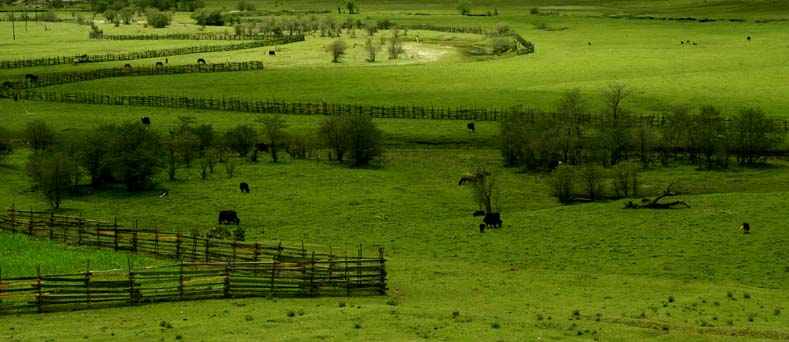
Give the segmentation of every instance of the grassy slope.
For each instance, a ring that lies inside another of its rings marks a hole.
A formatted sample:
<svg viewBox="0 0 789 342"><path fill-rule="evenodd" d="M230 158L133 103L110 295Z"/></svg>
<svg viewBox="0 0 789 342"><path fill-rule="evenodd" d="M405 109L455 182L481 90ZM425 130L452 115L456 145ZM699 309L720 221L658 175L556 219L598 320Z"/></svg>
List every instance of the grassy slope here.
<svg viewBox="0 0 789 342"><path fill-rule="evenodd" d="M67 212L103 219L140 220L143 225L209 227L219 206L238 207L251 238L320 241L351 250L356 243L385 245L389 259L389 298L278 300L255 299L183 303L41 316L8 317L0 320L0 329L7 340L150 340L157 339L212 340L223 338L250 342L265 337L272 340L481 340L576 339L677 341L777 340L789 338L786 308L789 280L786 265L785 193L789 187L783 161L774 169L701 173L682 167L645 172L643 193L654 194L665 182L677 179L693 208L663 212L625 211L619 202L560 207L546 194L543 177L501 169L504 187L500 204L505 215L505 229L478 234L467 189L455 185L455 176L480 161L497 161L498 152L489 149L497 126L480 122L475 136L465 131L462 122L378 120L389 141L405 149L390 149L385 168L374 170L349 169L329 163L289 161L278 163L239 164L235 178L226 179L221 169L208 180L199 182L196 169L179 171L177 182L161 181L172 195L162 201L154 192L128 195L120 191L85 195L65 201ZM45 118L64 133L103 122L138 120L142 114L154 117L154 128L164 133L179 114L193 115L221 131L255 117L247 114L203 112L193 113L169 109L28 103L1 100L0 122L17 132L32 118ZM35 193L19 193L30 186L19 173L26 151L8 157L16 169L0 169L0 197L24 208L44 205ZM389 78L414 77L412 70L430 65L376 70ZM292 131L314 128L316 117L288 117ZM3 238L0 249L3 262L20 248ZM441 75L458 75L468 67L434 65ZM304 72L286 70L274 79L283 87L289 71L307 81L315 81ZM84 257L77 255L60 258L76 270L84 268ZM739 221L751 221L755 233L747 237L737 233ZM253 191L246 197L235 192L240 179L249 180ZM721 76L725 68L710 67L700 81ZM542 84L545 99L554 99L549 81ZM415 140L449 144L442 147L415 145ZM356 83L369 84L371 79L358 70ZM465 65L515 63L516 58ZM459 85L445 88L446 92L469 93ZM499 106L508 100L482 93ZM160 328L161 320L172 321L173 329ZM34 256L13 264L31 266ZM693 62L694 67L706 67L709 59ZM568 32L535 32L550 37ZM333 70L313 69L324 75L335 75ZM492 92L508 83L487 86ZM397 81L385 91L399 90ZM347 89L339 89L340 96L350 96ZM370 92L372 97L387 98L378 92ZM489 73L503 66L480 69ZM661 328L661 323L670 327L667 335ZM597 83L591 73L586 83ZM464 75L458 81L476 80ZM779 83L765 79L775 89ZM242 82L253 82L239 73Z"/></svg>
<svg viewBox="0 0 789 342"><path fill-rule="evenodd" d="M161 94L197 96L240 96L251 98L317 102L324 100L341 103L401 104L452 106L507 106L520 105L550 110L559 94L566 89L580 88L594 111L600 107L599 95L610 82L626 82L635 92L627 106L637 112L659 112L672 105L712 103L731 113L748 106L760 106L773 116L785 116L789 109L789 104L782 95L787 91L780 77L787 72L781 24L765 24L720 22L710 23L503 15L495 18L468 18L459 24L457 16L418 18L439 23L492 27L499 21L509 22L524 36L536 43L537 54L489 60L462 58L463 47L448 50L446 40L457 35L445 35L435 44L413 43L414 31L409 36L407 59L396 62L409 64L395 68L377 68L371 73L369 68L394 64L383 57L381 63L364 63L363 34L357 39L344 38L358 45L350 49L348 59L339 65L332 64L323 48L330 39L308 37L308 41L284 46L277 57L260 57L267 49L257 49L239 53L205 54L211 61L253 60L262 58L272 69L256 72L235 74L189 75L106 79L50 88L57 90L80 90L107 93ZM535 24L568 27L566 31L544 31L533 29ZM172 59L174 63L192 63L193 56ZM679 44L684 40L698 42L696 46ZM439 64L426 55L439 56ZM755 37L750 43L744 39L747 35Z"/></svg>

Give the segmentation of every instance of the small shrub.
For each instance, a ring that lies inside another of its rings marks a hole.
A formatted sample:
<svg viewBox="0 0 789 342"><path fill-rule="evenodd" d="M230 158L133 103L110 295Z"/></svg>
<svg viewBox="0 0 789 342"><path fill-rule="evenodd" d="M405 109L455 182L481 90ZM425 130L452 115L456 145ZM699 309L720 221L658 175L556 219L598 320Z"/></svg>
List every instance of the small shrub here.
<svg viewBox="0 0 789 342"><path fill-rule="evenodd" d="M245 315L244 317L245 321L253 321L253 317L250 315Z"/></svg>
<svg viewBox="0 0 789 342"><path fill-rule="evenodd" d="M777 316L781 314L781 310L780 308L776 308L774 311L774 314Z"/></svg>
<svg viewBox="0 0 789 342"><path fill-rule="evenodd" d="M385 303L388 305L393 306L397 306L399 304L397 300L393 298L391 299L390 299Z"/></svg>
<svg viewBox="0 0 789 342"><path fill-rule="evenodd" d="M733 293L730 291L727 292L727 297L731 299L733 299Z"/></svg>
<svg viewBox="0 0 789 342"><path fill-rule="evenodd" d="M354 323L354 329L358 329L362 328L362 325L359 323Z"/></svg>
<svg viewBox="0 0 789 342"><path fill-rule="evenodd" d="M342 308L346 306L346 303L343 301L339 302L338 303L338 307Z"/></svg>
<svg viewBox="0 0 789 342"><path fill-rule="evenodd" d="M537 320L540 321L544 320L544 318L542 314L540 313L539 312L536 316Z"/></svg>
<svg viewBox="0 0 789 342"><path fill-rule="evenodd" d="M751 295L747 292L746 291L743 295L743 298L746 299L750 299L751 297Z"/></svg>
<svg viewBox="0 0 789 342"><path fill-rule="evenodd" d="M491 324L491 327L495 329L499 329L500 328L500 324L497 322L495 322Z"/></svg>
<svg viewBox="0 0 789 342"><path fill-rule="evenodd" d="M303 316L305 313L303 309L299 309L297 312L298 317L299 316Z"/></svg>
<svg viewBox="0 0 789 342"><path fill-rule="evenodd" d="M461 313L457 310L453 311L452 314L453 318L457 318L460 314ZM779 313L781 311L777 309L776 309Z"/></svg>
<svg viewBox="0 0 789 342"><path fill-rule="evenodd" d="M673 296L669 296L668 298L668 302L671 303L672 303L676 300L675 299Z"/></svg>
<svg viewBox="0 0 789 342"><path fill-rule="evenodd" d="M295 311L291 310L290 309L287 313L287 317L295 317Z"/></svg>

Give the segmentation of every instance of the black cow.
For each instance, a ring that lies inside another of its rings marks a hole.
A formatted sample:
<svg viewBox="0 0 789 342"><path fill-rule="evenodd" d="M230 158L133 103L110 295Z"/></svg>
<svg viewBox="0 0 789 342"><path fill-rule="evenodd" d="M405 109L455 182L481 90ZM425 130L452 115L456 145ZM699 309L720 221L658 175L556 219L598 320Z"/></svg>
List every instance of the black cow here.
<svg viewBox="0 0 789 342"><path fill-rule="evenodd" d="M483 216L485 215L485 211L481 210L478 210L473 213L473 217Z"/></svg>
<svg viewBox="0 0 789 342"><path fill-rule="evenodd" d="M242 193L249 193L249 187L248 183L244 182L240 183L240 189Z"/></svg>
<svg viewBox="0 0 789 342"><path fill-rule="evenodd" d="M25 77L25 79L30 80L32 82L37 82L39 78L37 75L33 74L26 74Z"/></svg>
<svg viewBox="0 0 789 342"><path fill-rule="evenodd" d="M749 234L750 229L749 224L750 223L744 222L741 227L743 234Z"/></svg>
<svg viewBox="0 0 789 342"><path fill-rule="evenodd" d="M127 64L124 65L124 69L131 70L132 66L131 65L127 63Z"/></svg>
<svg viewBox="0 0 789 342"><path fill-rule="evenodd" d="M473 122L469 122L468 124L467 122L467 129L472 130L470 131L475 132L475 124Z"/></svg>
<svg viewBox="0 0 789 342"><path fill-rule="evenodd" d="M751 36L747 36L747 41L750 41L751 40Z"/></svg>
<svg viewBox="0 0 789 342"><path fill-rule="evenodd" d="M275 56L276 52L273 50L269 50L268 54L271 56Z"/></svg>
<svg viewBox="0 0 789 342"><path fill-rule="evenodd" d="M142 124L147 125L145 126L150 126L150 118L146 116L143 116L141 119Z"/></svg>
<svg viewBox="0 0 789 342"><path fill-rule="evenodd" d="M486 224L482 223L484 224L481 224L479 225L480 233L484 233L486 226Z"/></svg>
<svg viewBox="0 0 789 342"><path fill-rule="evenodd" d="M206 62L204 58L198 58L197 60L197 64L204 64L202 65L206 64Z"/></svg>
<svg viewBox="0 0 789 342"><path fill-rule="evenodd" d="M240 220L237 215L236 211L232 210L221 210L219 213L219 219L218 217L219 224L234 224L238 225L240 224Z"/></svg>
<svg viewBox="0 0 789 342"><path fill-rule="evenodd" d="M496 227L498 228L502 227L502 223L503 223L500 217L500 213L486 213L485 216L483 220L485 224L486 224L488 228Z"/></svg>
<svg viewBox="0 0 789 342"><path fill-rule="evenodd" d="M256 146L257 151L262 152L268 153L269 147L266 143L258 143L254 145Z"/></svg>
<svg viewBox="0 0 789 342"><path fill-rule="evenodd" d="M164 65L161 61L157 61L156 63L156 67L159 68L163 68L164 66Z"/></svg>

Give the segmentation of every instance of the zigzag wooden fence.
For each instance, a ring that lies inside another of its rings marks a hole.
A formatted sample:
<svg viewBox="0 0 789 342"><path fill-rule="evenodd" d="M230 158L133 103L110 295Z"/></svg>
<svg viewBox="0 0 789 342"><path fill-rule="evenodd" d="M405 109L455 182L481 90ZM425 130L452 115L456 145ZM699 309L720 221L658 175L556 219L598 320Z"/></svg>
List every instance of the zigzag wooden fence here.
<svg viewBox="0 0 789 342"><path fill-rule="evenodd" d="M87 54L68 56L57 56L31 59L4 61L0 61L0 69L4 69L72 64L76 61L80 63L89 63L133 60L140 59L166 57L178 55L241 50L257 48L265 46L282 45L305 40L303 36L283 36L249 42L239 43L224 45L209 45L167 49L149 50L135 52L111 54Z"/></svg>
<svg viewBox="0 0 789 342"><path fill-rule="evenodd" d="M0 314L31 313L111 307L119 307L161 302L230 298L259 297L302 297L379 295L385 293L385 273L380 272L383 268L383 258L366 259L354 258L345 260L321 261L308 259L301 263L277 261L230 263L181 263L164 266L153 266L123 270L91 271L67 274L42 274L39 267L36 276L0 278Z"/></svg>
<svg viewBox="0 0 789 342"><path fill-rule="evenodd" d="M144 95L113 95L90 93L66 93L29 90L18 91L0 89L0 98L12 98L20 100L89 104L116 105L134 105L159 107L263 113L318 115L361 114L377 118L489 121L498 121L512 115L512 111L506 109L488 108L439 107L409 106L384 106L351 104L284 102L286 101L267 100L263 101L232 98L199 98ZM622 123L631 127L639 127L645 125L649 127L663 127L671 123L671 116L658 114L641 115L635 114L619 117ZM596 127L600 127L608 120L605 116L597 114L585 114L572 119L580 124ZM789 118L772 118L771 120L776 129L789 134ZM562 114L538 112L525 114L531 116L532 121L547 117L557 119L562 118ZM721 119L728 125L728 119Z"/></svg>
<svg viewBox="0 0 789 342"><path fill-rule="evenodd" d="M33 237L49 239L67 244L141 253L159 258L180 261L177 265L100 272L90 271L74 274L42 275L39 269L36 277L3 278L0 272L0 313L33 312L111 306L133 305L150 302L257 296L283 296L294 297L371 295L384 294L386 290L386 274L383 248L379 248L377 258L364 258L360 246L356 256L336 256L331 249L321 252L283 245L201 238L195 233L191 235L153 229L126 228L118 224L75 217L56 215L50 212L19 211L12 209L0 212L0 231L25 234ZM177 266L178 271L170 271Z"/></svg>
<svg viewBox="0 0 789 342"><path fill-rule="evenodd" d="M167 66L153 66L104 69L99 69L86 72L66 72L42 74L37 74L35 81L28 79L12 81L5 81L2 86L7 88L20 89L40 87L99 79L112 77L133 76L167 75L193 73L222 72L227 72L259 70L264 68L264 64L259 61L250 61L248 62L234 62L210 64L198 64Z"/></svg>
<svg viewBox="0 0 789 342"><path fill-rule="evenodd" d="M128 35L111 35L103 34L92 37L93 39L116 40L225 40L229 41L242 40L269 41L278 41L283 43L274 43L277 44L284 44L304 40L304 35L290 35L286 36L282 35L258 34L241 34L219 33L173 33L171 34L150 34Z"/></svg>

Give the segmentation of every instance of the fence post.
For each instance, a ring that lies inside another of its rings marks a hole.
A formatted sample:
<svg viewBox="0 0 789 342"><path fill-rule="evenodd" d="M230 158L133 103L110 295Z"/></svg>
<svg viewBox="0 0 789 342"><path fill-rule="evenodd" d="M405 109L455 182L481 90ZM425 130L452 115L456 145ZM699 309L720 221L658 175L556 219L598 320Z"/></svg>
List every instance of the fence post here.
<svg viewBox="0 0 789 342"><path fill-rule="evenodd" d="M346 289L346 296L350 297L351 290L350 289L350 283L348 275L348 270L349 266L347 252L345 254L344 281L344 285Z"/></svg>
<svg viewBox="0 0 789 342"><path fill-rule="evenodd" d="M129 303L132 305L138 304L138 300L136 298L135 279L135 275L132 268L131 263L130 257L127 258L129 274L128 279L129 277L130 298Z"/></svg>
<svg viewBox="0 0 789 342"><path fill-rule="evenodd" d="M184 278L183 269L184 263L181 261L179 261L179 285L178 289L179 293L179 301L183 301L184 293Z"/></svg>
<svg viewBox="0 0 789 342"><path fill-rule="evenodd" d="M43 305L42 299L43 295L42 286L41 274L40 265L39 263L37 266L37 299L36 301L38 313L42 313L42 303Z"/></svg>
<svg viewBox="0 0 789 342"><path fill-rule="evenodd" d="M33 235L33 210L32 207L29 213L28 230L28 235L32 237Z"/></svg>
<svg viewBox="0 0 789 342"><path fill-rule="evenodd" d="M311 270L309 284L309 296L312 297L314 296L313 290L314 288L315 265L315 252L313 249L312 253L311 262Z"/></svg>
<svg viewBox="0 0 789 342"><path fill-rule="evenodd" d="M91 306L90 287L90 261L88 258L87 263L87 269L85 273L85 281L84 279L86 293L87 305L89 307Z"/></svg>
<svg viewBox="0 0 789 342"><path fill-rule="evenodd" d="M156 256L160 256L158 249L159 238L158 229L159 228L154 228L155 237L154 244L154 253Z"/></svg>
<svg viewBox="0 0 789 342"><path fill-rule="evenodd" d="M361 271L362 265L362 246L363 245L359 244L358 253L358 257L357 268L358 266L357 273L357 284L361 285L362 279L361 274L362 276L362 269Z"/></svg>
<svg viewBox="0 0 789 342"><path fill-rule="evenodd" d="M225 271L224 290L223 294L225 298L229 298L230 296L230 288L231 284L230 281L230 277L229 268L230 264L229 260L226 264Z"/></svg>
<svg viewBox="0 0 789 342"><path fill-rule="evenodd" d="M78 241L77 245L80 246L82 245L82 241L81 237L83 228L83 224L81 216L77 218L78 222Z"/></svg>
<svg viewBox="0 0 789 342"><path fill-rule="evenodd" d="M386 274L385 267L384 250L384 246L379 246L378 252L379 250L380 271L379 269L380 275L380 284L381 288L380 290L380 294L385 294L386 288Z"/></svg>
<svg viewBox="0 0 789 342"><path fill-rule="evenodd" d="M54 218L54 214L51 210L50 212L50 216L49 229L49 237L51 241L53 238L53 234Z"/></svg>
<svg viewBox="0 0 789 342"><path fill-rule="evenodd" d="M280 241L279 244L277 248L277 252L273 257L271 268L272 271L271 276L270 294L273 296L275 291L275 272L279 259L282 248L282 244Z"/></svg>
<svg viewBox="0 0 789 342"><path fill-rule="evenodd" d="M132 234L132 251L137 253L138 249L138 245L137 247L138 239L138 221L136 220L135 219Z"/></svg>
<svg viewBox="0 0 789 342"><path fill-rule="evenodd" d="M181 240L181 236L180 231L179 229L176 233L176 242L175 246L176 250L176 260L181 261L180 252Z"/></svg>
<svg viewBox="0 0 789 342"><path fill-rule="evenodd" d="M95 230L96 236L96 244L97 248L100 248L101 246L99 231L99 222L96 222L96 232Z"/></svg>
<svg viewBox="0 0 789 342"><path fill-rule="evenodd" d="M207 237L205 241L205 262L208 262L209 260L209 252L210 242L210 238Z"/></svg>
<svg viewBox="0 0 789 342"><path fill-rule="evenodd" d="M232 247L232 258L233 262L236 262L237 250L237 241L235 240L233 240L231 245Z"/></svg>
<svg viewBox="0 0 789 342"><path fill-rule="evenodd" d="M114 220L114 249L116 253L118 249L118 234L117 217L115 217Z"/></svg>

